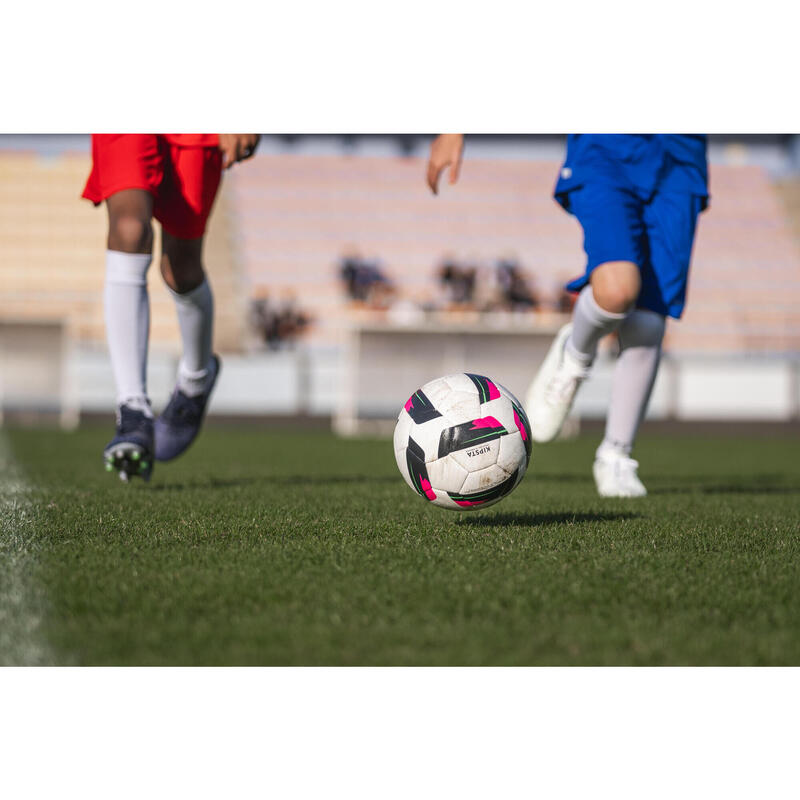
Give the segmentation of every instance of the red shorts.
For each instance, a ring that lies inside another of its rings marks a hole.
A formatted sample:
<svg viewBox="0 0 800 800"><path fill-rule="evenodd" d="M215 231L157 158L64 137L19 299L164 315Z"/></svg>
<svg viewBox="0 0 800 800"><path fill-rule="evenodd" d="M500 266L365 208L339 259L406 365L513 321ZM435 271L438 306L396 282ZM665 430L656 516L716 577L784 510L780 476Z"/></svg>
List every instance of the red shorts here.
<svg viewBox="0 0 800 800"><path fill-rule="evenodd" d="M221 180L222 156L218 146L205 143L215 139L198 139L202 144L178 144L182 137L160 134L92 134L93 166L82 195L97 205L117 192L129 189L143 189L154 196L154 217L160 222L167 233L180 238L191 239L202 236Z"/></svg>

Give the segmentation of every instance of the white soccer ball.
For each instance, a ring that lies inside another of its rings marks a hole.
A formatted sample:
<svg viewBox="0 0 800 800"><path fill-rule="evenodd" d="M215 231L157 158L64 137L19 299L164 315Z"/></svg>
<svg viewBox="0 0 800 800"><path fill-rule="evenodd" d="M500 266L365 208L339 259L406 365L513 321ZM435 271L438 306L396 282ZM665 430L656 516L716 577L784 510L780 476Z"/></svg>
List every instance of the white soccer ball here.
<svg viewBox="0 0 800 800"><path fill-rule="evenodd" d="M459 373L432 380L415 392L400 411L394 434L394 449L398 468L410 487L428 501L445 508L463 510L489 507L509 494L521 482L529 463L532 445L530 424L521 405L511 392L488 378L475 374Z"/></svg>

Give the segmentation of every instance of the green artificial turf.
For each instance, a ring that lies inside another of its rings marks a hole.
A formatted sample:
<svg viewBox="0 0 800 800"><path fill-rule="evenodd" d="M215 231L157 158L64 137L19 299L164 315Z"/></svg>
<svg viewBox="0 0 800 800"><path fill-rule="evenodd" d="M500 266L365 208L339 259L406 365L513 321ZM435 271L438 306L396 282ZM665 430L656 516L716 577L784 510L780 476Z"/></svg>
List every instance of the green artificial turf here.
<svg viewBox="0 0 800 800"><path fill-rule="evenodd" d="M6 499L0 577L22 588L1 590L7 627L0 663L163 665L539 665L800 664L800 451L798 439L642 436L637 451L650 496L642 500L602 500L596 496L590 470L596 436L535 448L531 471L512 496L484 512L454 513L433 507L411 492L398 474L389 441L338 439L328 434L211 427L181 461L157 467L151 484L124 485L102 470L101 451L110 431L91 427L74 433L20 429L5 432L15 463L30 490Z"/></svg>

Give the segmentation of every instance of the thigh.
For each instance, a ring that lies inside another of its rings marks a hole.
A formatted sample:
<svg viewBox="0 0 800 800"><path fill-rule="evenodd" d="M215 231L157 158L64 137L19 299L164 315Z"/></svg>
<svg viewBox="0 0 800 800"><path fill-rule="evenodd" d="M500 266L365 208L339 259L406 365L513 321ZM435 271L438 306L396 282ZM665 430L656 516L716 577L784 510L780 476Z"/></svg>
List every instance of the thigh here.
<svg viewBox="0 0 800 800"><path fill-rule="evenodd" d="M668 192L658 193L646 204L644 215L648 245L648 258L642 269L642 288L638 306L679 319L684 309L690 262L696 227L697 218L704 205L704 198L690 194Z"/></svg>
<svg viewBox="0 0 800 800"><path fill-rule="evenodd" d="M643 217L643 203L636 194L612 185L589 183L570 192L569 211L575 215L583 230L587 262L584 275L567 285L569 290L578 291L587 284L594 269L600 265L612 262L630 262L640 268L647 258L647 250Z"/></svg>
<svg viewBox="0 0 800 800"><path fill-rule="evenodd" d="M167 145L169 152L163 186L156 203L154 213L166 232L179 239L195 239L203 236L221 179L222 155L217 147L185 147L174 145Z"/></svg>

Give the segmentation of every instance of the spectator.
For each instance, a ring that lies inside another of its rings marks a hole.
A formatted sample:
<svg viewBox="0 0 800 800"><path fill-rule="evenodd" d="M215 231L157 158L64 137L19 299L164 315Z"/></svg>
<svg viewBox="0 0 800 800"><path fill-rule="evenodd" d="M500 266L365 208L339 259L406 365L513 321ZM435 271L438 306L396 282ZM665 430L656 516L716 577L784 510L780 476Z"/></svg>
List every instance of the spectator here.
<svg viewBox="0 0 800 800"><path fill-rule="evenodd" d="M289 295L281 304L272 304L265 293L263 296L254 298L251 302L251 323L258 333L261 340L272 350L277 350L286 344L291 343L304 333L312 321L311 316L296 308L294 298Z"/></svg>
<svg viewBox="0 0 800 800"><path fill-rule="evenodd" d="M474 304L474 300L477 270L473 267L463 267L456 263L454 259L448 257L443 262L438 271L439 284L444 293L445 302L448 307L463 308L471 308Z"/></svg>
<svg viewBox="0 0 800 800"><path fill-rule="evenodd" d="M539 307L539 299L526 280L516 260L510 259L502 259L497 263L496 270L497 280L500 287L502 307L508 310L515 311L534 310Z"/></svg>
<svg viewBox="0 0 800 800"><path fill-rule="evenodd" d="M384 309L390 306L395 293L395 289L392 283L382 270L377 260L369 261L365 259L355 250L350 250L341 258L339 272L348 296L352 301L363 304L376 309Z"/></svg>

